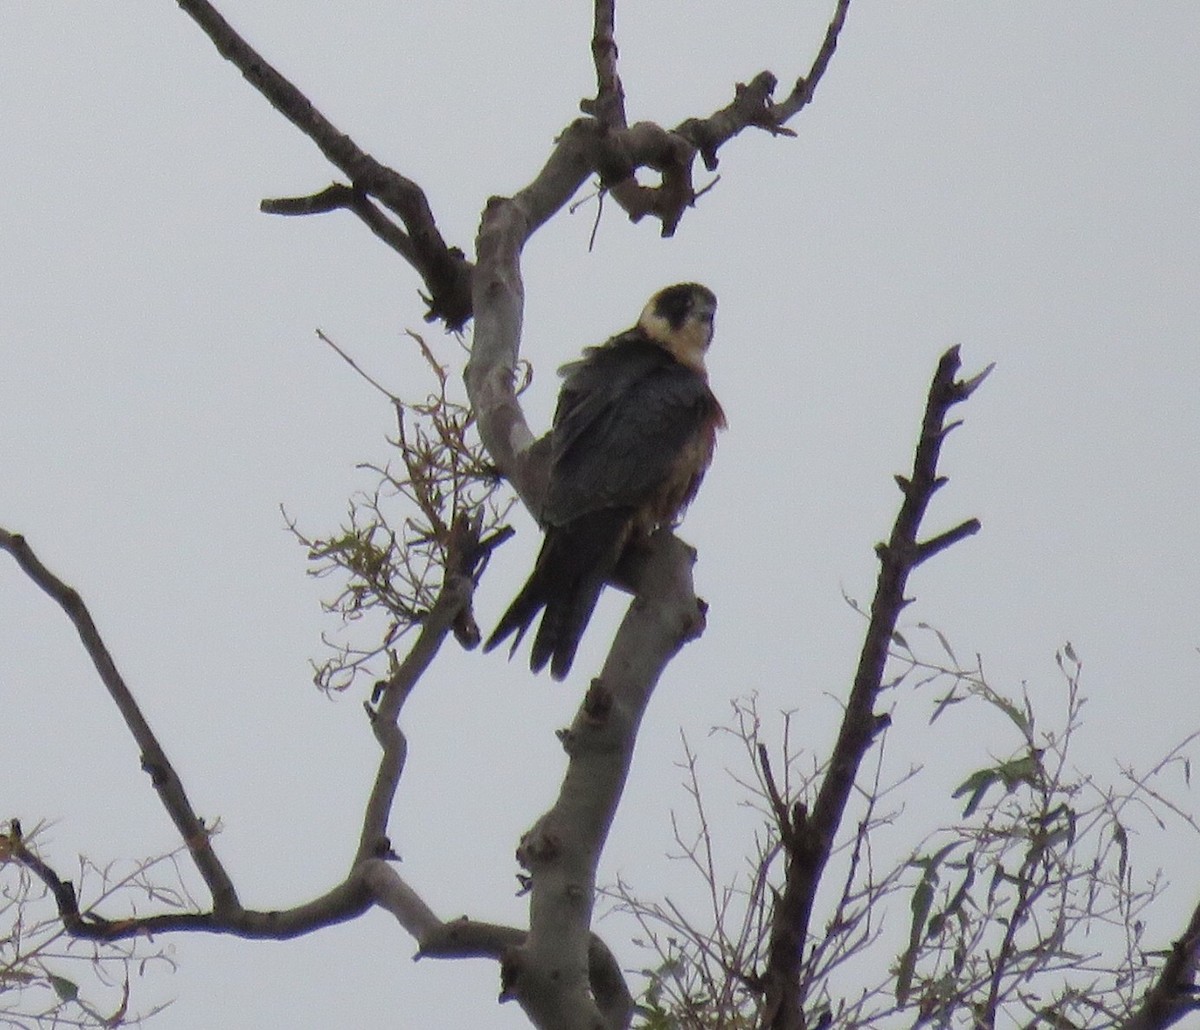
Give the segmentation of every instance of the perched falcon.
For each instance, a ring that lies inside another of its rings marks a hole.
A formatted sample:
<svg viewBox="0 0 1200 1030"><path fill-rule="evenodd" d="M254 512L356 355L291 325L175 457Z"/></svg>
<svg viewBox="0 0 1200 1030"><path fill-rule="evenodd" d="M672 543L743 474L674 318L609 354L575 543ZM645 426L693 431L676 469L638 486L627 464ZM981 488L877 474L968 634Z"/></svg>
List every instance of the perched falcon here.
<svg viewBox="0 0 1200 1030"><path fill-rule="evenodd" d="M532 574L484 646L488 651L515 632L513 652L540 611L545 608L532 645L531 668L536 674L549 662L552 676L560 681L568 674L580 639L603 588L628 544L644 539L660 526L673 524L696 493L712 457L717 429L725 427L722 409L708 386L704 357L712 338L716 298L707 287L687 282L663 289L650 300L634 327L585 352L582 358L561 368L563 382L551 430L549 486L540 519L546 535Z"/></svg>

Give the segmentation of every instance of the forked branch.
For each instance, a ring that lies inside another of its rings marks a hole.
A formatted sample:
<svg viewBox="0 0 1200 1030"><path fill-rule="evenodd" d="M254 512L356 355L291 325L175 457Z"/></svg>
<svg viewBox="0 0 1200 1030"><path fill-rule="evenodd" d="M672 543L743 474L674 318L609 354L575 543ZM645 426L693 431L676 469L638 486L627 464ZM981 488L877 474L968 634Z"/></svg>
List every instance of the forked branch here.
<svg viewBox="0 0 1200 1030"><path fill-rule="evenodd" d="M684 642L700 632L705 615L693 592L690 570L693 555L671 533L659 533L640 568L629 571L637 593L604 667L563 740L571 761L555 804L524 837L518 855L530 874L530 934L505 962L505 987L539 1027L590 1026L599 1015L585 976L596 865L625 782L640 719L663 669ZM563 132L541 172L523 189L510 198L492 197L484 212L477 240L473 289L475 333L465 379L482 438L495 463L536 515L546 488L546 447L530 430L514 388L523 316L522 248L534 232L569 201L588 176L596 172L634 219L654 213L669 236L694 198L690 171L701 139L714 163L717 149L749 124L780 129L782 113L768 110L775 78L766 73L712 121L694 121L674 133L647 122L619 128L615 42L610 43L612 4L597 0L594 46L599 91L593 112L607 99L604 118L578 119ZM848 4L841 2L811 76L808 96L828 64ZM638 167L653 167L663 174L659 187L643 187L633 177Z"/></svg>
<svg viewBox="0 0 1200 1030"><path fill-rule="evenodd" d="M731 104L705 117L690 118L671 131L649 121L627 126L615 31L615 0L595 0L592 51L597 80L597 96L581 102L587 128L575 123L562 132L575 148L572 160L583 162L574 169L570 190L530 231L565 204L589 175L596 175L634 222L650 214L661 223L663 236L671 236L697 196L691 168L698 153L710 170L717 168L719 148L747 127L757 127L778 135L795 135L784 124L809 103L833 56L850 1L839 0L815 60L782 102L773 102L777 76L762 71L746 85L738 84ZM445 243L424 192L418 184L375 159L329 121L296 86L283 76L238 34L207 0L176 0L180 7L201 27L219 51L282 114L314 142L330 162L349 178L349 185L338 183L309 196L263 200L264 212L291 215L321 213L339 209L350 210L418 272L426 288L427 320L441 320L452 330L460 330L473 315L472 266L461 249ZM634 175L642 167L660 172L662 182L652 186L639 183ZM374 197L399 223L370 201Z"/></svg>
<svg viewBox="0 0 1200 1030"><path fill-rule="evenodd" d="M338 203L333 207L347 207L364 219L376 234L398 250L419 274L429 291L427 319L444 321L451 329L461 328L470 317L469 294L470 266L461 250L445 244L423 190L414 182L375 159L329 121L294 84L283 76L238 34L207 0L177 0L178 4L206 33L221 55L237 67L249 83L269 101L271 105L313 141L329 161L348 177L355 192L376 197L403 225L382 233L380 223L367 214L370 208L358 203ZM267 201L266 210L280 211L287 208L287 202ZM289 213L298 213L299 202L293 202ZM334 209L313 204L312 211Z"/></svg>
<svg viewBox="0 0 1200 1030"><path fill-rule="evenodd" d="M135 917L110 918L81 909L74 887L25 844L16 820L5 842L4 852L40 879L52 893L65 929L75 937L108 941L161 932L185 930L228 934L251 938L286 939L356 917L375 903L391 911L418 941L441 922L384 860L391 856L385 827L405 758L404 739L396 724L401 705L470 600L476 574L487 548L478 541L478 525L459 527L444 587L428 615L408 659L398 665L371 717L383 751L374 789L367 804L358 851L345 880L314 900L283 911L259 911L243 908L230 877L214 851L210 831L195 813L180 779L120 673L80 595L48 570L22 536L0 528L0 549L9 552L29 578L61 607L76 628L86 651L140 748L142 763L213 897L210 912L171 912Z"/></svg>

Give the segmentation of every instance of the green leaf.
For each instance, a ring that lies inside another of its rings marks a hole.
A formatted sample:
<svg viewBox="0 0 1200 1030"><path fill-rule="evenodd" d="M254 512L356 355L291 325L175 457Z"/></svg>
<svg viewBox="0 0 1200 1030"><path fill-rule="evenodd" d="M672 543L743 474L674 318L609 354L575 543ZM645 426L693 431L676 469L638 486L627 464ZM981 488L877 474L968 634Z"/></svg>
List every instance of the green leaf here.
<svg viewBox="0 0 1200 1030"><path fill-rule="evenodd" d="M1002 779L1007 790L1011 791L1021 783L1036 785L1039 781L1041 772L1040 753L1036 752L1030 752L1004 763L997 767L997 771Z"/></svg>
<svg viewBox="0 0 1200 1030"><path fill-rule="evenodd" d="M944 710L950 706L961 702L966 699L965 695L955 695L953 688L947 695L936 702L935 709L929 720L931 725L940 717Z"/></svg>
<svg viewBox="0 0 1200 1030"><path fill-rule="evenodd" d="M1073 845L1076 833L1077 818L1073 810L1064 803L1048 811L1041 821L1047 832L1044 843L1045 849L1052 849L1060 844L1064 844L1069 848Z"/></svg>
<svg viewBox="0 0 1200 1030"><path fill-rule="evenodd" d="M1021 732L1023 736L1028 737L1030 733L1029 721L1026 715L1009 700L998 694L993 694L990 699L994 705L1002 711L1017 727Z"/></svg>
<svg viewBox="0 0 1200 1030"><path fill-rule="evenodd" d="M963 814L965 819L975 812L989 788L996 783L1002 784L1006 792L1010 792L1022 783L1035 785L1039 782L1042 772L1040 751L1031 751L993 767L978 770L970 775L952 794L955 799L970 794Z"/></svg>
<svg viewBox="0 0 1200 1030"><path fill-rule="evenodd" d="M946 920L955 916L961 911L969 898L969 894L975 878L973 854L968 853L964 864L965 872L964 879L943 911L931 918L927 932L927 937L931 937L940 931Z"/></svg>
<svg viewBox="0 0 1200 1030"><path fill-rule="evenodd" d="M920 945L922 941L939 880L938 866L959 845L957 841L946 845L930 856L913 860L910 864L923 868L922 877L915 888L911 902L912 920L908 947L900 958L897 971L896 998L901 1005L905 1004L910 992Z"/></svg>
<svg viewBox="0 0 1200 1030"><path fill-rule="evenodd" d="M79 993L79 988L77 984L70 980L53 974L47 974L51 985L61 1001L65 1002L69 1002L77 1000Z"/></svg>
<svg viewBox="0 0 1200 1030"><path fill-rule="evenodd" d="M953 792L952 797L956 799L968 794L970 796L963 813L964 818L970 817L978 807L989 787L1002 779L996 768L980 769L973 773Z"/></svg>
<svg viewBox="0 0 1200 1030"><path fill-rule="evenodd" d="M925 622L919 622L919 627L925 629L934 633L944 651L956 666L960 664L948 640L942 632L935 627Z"/></svg>

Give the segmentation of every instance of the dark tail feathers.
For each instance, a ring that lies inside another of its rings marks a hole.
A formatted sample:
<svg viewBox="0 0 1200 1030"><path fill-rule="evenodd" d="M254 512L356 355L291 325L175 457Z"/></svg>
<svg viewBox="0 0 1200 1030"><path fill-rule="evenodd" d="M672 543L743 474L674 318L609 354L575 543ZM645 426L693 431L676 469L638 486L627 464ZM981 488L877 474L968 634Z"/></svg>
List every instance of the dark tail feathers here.
<svg viewBox="0 0 1200 1030"><path fill-rule="evenodd" d="M531 575L485 644L484 651L489 651L515 632L510 658L540 611L544 611L532 645L530 667L537 674L549 661L552 677L562 681L570 670L577 647L602 591L625 546L633 513L627 509L607 509L583 515L564 526L549 529Z"/></svg>

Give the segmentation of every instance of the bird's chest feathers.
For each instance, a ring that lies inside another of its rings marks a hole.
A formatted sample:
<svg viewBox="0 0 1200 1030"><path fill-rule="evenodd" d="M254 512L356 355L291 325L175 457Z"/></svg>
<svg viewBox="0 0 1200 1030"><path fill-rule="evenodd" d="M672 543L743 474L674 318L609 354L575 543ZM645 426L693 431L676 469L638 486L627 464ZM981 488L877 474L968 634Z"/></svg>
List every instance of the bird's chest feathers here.
<svg viewBox="0 0 1200 1030"><path fill-rule="evenodd" d="M648 533L660 525L669 525L677 520L696 495L713 456L717 424L712 423L692 435L681 448L660 489L647 508L648 522L652 524L643 527Z"/></svg>

